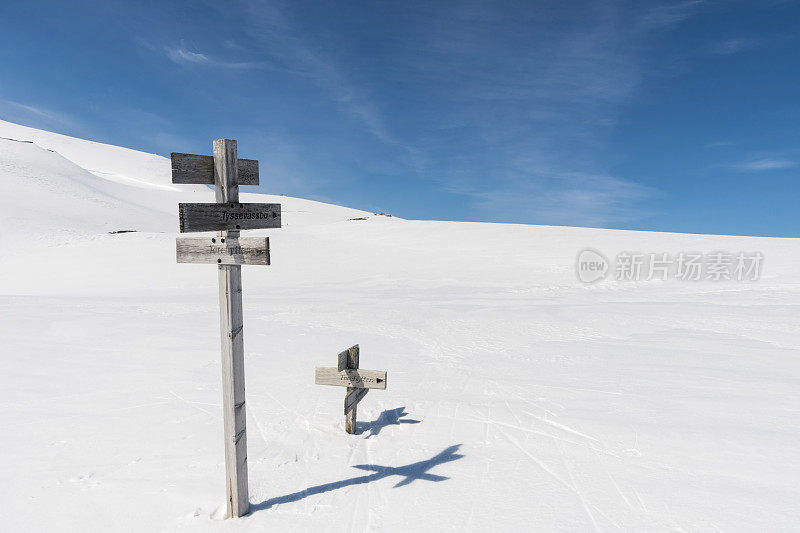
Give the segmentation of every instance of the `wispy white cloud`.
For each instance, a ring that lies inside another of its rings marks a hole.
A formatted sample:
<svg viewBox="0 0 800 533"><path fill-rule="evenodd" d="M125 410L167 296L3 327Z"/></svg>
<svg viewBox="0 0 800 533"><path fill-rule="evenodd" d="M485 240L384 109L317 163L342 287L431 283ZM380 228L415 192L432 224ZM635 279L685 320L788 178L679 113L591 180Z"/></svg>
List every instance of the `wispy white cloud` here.
<svg viewBox="0 0 800 533"><path fill-rule="evenodd" d="M645 30L663 29L671 27L689 18L701 6L705 4L704 0L685 0L685 1L674 3L667 3L652 5L644 4L643 10L640 21L641 28Z"/></svg>
<svg viewBox="0 0 800 533"><path fill-rule="evenodd" d="M31 115L38 117L45 118L49 120L65 123L69 123L73 121L65 115L40 106L25 104L9 100L0 100L0 104L7 108L13 108Z"/></svg>
<svg viewBox="0 0 800 533"><path fill-rule="evenodd" d="M758 47L759 43L758 40L746 38L734 38L712 43L709 47L709 53L716 55L731 55L735 54Z"/></svg>
<svg viewBox="0 0 800 533"><path fill-rule="evenodd" d="M636 5L632 10L612 4L590 4L584 12L544 7L530 15L530 20L516 20L519 14L503 14L489 6L473 4L455 16L450 9L432 18L424 47L436 53L415 55L417 76L438 87L438 97L456 104L440 111L433 134L421 136L425 145L449 156L436 172L446 189L461 192L475 199L475 206L491 219L595 225L613 224L645 215L638 205L658 192L605 170L606 138L625 105L633 98L648 71L646 46L658 33L672 28L697 12L704 2L691 1L668 5ZM450 139L470 138L455 155Z"/></svg>
<svg viewBox="0 0 800 533"><path fill-rule="evenodd" d="M260 62L243 62L225 61L213 58L206 54L189 50L181 46L182 47L166 47L165 52L168 58L177 64L185 66L203 66L233 69L244 69L257 68L264 65Z"/></svg>
<svg viewBox="0 0 800 533"><path fill-rule="evenodd" d="M786 159L764 158L760 158L737 164L732 166L735 170L747 172L760 172L764 171L785 169L797 166L798 163L794 161Z"/></svg>
<svg viewBox="0 0 800 533"><path fill-rule="evenodd" d="M588 3L580 9L567 9L551 4L515 12L479 2L458 5L425 4L409 27L388 28L379 36L383 43L403 42L403 51L384 58L392 66L373 78L344 54L337 55L311 31L305 31L292 16L291 5L250 3L246 31L284 69L311 80L377 140L400 149L397 166L419 178L434 180L441 188L467 195L487 218L599 225L607 224L639 214L634 205L655 192L605 170L602 161L607 159L605 138L647 74L646 51L649 40L692 16L705 2L695 0L676 3ZM410 89L417 107L404 117L391 110L398 105L379 90L392 82Z"/></svg>
<svg viewBox="0 0 800 533"><path fill-rule="evenodd" d="M714 148L719 148L731 146L734 144L732 141L724 140L717 140L719 141L715 141L708 144L707 147Z"/></svg>
<svg viewBox="0 0 800 533"><path fill-rule="evenodd" d="M167 48L166 51L168 57L173 61L179 64L183 63L206 64L210 64L211 60L205 54L193 52L180 48Z"/></svg>
<svg viewBox="0 0 800 533"><path fill-rule="evenodd" d="M452 191L473 197L477 210L482 216L496 221L519 222L554 225L574 225L600 227L638 219L650 213L636 205L643 200L655 197L660 193L652 188L607 174L595 174L576 172L555 175L513 184L512 186L473 191L457 190Z"/></svg>
<svg viewBox="0 0 800 533"><path fill-rule="evenodd" d="M83 123L69 115L37 104L23 103L6 99L0 99L0 118L7 121L36 128L68 134L81 135L88 137L90 133Z"/></svg>
<svg viewBox="0 0 800 533"><path fill-rule="evenodd" d="M244 130L248 146L258 147L257 155L259 160L261 186L272 194L289 194L318 199L322 197L318 191L328 187L335 179L330 172L320 172L313 157L309 157L310 147L296 144L282 135L262 129ZM334 203L329 197L322 201ZM254 153L246 157L257 157Z"/></svg>
<svg viewBox="0 0 800 533"><path fill-rule="evenodd" d="M255 3L249 5L249 36L264 46L266 51L278 62L284 66L284 70L311 79L356 120L361 123L372 136L384 143L396 146L413 155L414 150L396 138L389 130L384 117L378 110L368 91L349 80L333 58L329 55L287 17L282 7L274 2L269 4Z"/></svg>

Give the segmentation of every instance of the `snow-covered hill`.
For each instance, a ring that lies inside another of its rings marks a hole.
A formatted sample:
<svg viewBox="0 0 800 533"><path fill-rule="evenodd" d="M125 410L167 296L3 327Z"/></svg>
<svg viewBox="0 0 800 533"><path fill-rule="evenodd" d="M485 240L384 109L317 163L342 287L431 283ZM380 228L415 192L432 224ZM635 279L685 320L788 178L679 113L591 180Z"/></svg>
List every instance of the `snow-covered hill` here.
<svg viewBox="0 0 800 533"><path fill-rule="evenodd" d="M4 227L23 229L38 236L52 237L67 234L96 234L122 230L158 232L174 232L177 226L177 202L214 202L213 190L204 186L171 184L170 161L163 157L109 145L72 138L0 121L0 217ZM300 199L242 192L242 201L282 202L286 225L313 225L364 216L362 211Z"/></svg>
<svg viewBox="0 0 800 533"><path fill-rule="evenodd" d="M793 530L799 513L800 425L799 240L666 234L573 228L403 220L291 197L243 194L243 200L281 202L285 228L249 233L270 235L273 266L243 268L251 515L233 522L219 520L224 504L216 275L212 265L177 265L174 256L178 201L213 201L209 188L171 185L168 159L0 122L0 245L0 342L4 363L0 386L0 529L10 531L206 530L347 531L713 530ZM575 274L575 256L588 246L612 257L621 252L761 252L765 261L760 281L659 281L580 283ZM336 353L357 342L361 347L361 367L388 370L389 389L371 392L359 406L359 435L343 433L342 390L313 385L313 367L334 364Z"/></svg>

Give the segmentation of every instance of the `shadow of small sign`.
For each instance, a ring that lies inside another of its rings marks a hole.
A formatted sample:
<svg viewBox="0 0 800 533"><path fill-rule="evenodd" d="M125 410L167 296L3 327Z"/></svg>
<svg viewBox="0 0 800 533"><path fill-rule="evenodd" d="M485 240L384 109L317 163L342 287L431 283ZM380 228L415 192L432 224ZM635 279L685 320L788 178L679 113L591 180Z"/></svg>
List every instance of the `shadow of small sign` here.
<svg viewBox="0 0 800 533"><path fill-rule="evenodd" d="M405 411L405 407L397 408L383 411L376 420L369 422L361 422L357 423L357 430L356 434L360 434L369 430L369 434L364 438L369 438L378 435L383 428L393 425L408 424L417 424L421 422L418 420L403 418L409 415Z"/></svg>

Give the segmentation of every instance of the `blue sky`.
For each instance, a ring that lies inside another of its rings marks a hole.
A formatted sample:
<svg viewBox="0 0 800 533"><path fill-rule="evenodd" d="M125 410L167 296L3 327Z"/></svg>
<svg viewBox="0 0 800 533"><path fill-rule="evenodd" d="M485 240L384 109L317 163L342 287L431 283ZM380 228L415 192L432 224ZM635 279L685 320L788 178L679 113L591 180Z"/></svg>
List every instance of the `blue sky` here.
<svg viewBox="0 0 800 533"><path fill-rule="evenodd" d="M235 2L2 2L0 14L0 119L165 155L172 151L210 153L212 138L237 138L241 157L259 158L263 191L305 197L410 218L567 225L700 233L797 236L800 165L800 5L795 1L624 2Z"/></svg>

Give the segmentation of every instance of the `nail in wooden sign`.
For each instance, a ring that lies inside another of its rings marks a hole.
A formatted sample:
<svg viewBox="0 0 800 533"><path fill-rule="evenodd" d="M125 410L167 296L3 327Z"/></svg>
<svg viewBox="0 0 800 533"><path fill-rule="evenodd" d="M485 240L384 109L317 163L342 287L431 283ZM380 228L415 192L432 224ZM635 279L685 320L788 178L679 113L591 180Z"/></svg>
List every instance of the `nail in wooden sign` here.
<svg viewBox="0 0 800 533"><path fill-rule="evenodd" d="M180 232L231 231L254 229L281 228L281 213L280 204L254 203L244 203L232 202L230 203L179 203L179 210Z"/></svg>
<svg viewBox="0 0 800 533"><path fill-rule="evenodd" d="M172 173L172 182L178 184L215 184L214 169L214 160L213 156L178 153L171 153ZM257 160L238 159L236 185L259 185L259 169Z"/></svg>
<svg viewBox="0 0 800 533"><path fill-rule="evenodd" d="M178 263L210 263L228 265L270 265L269 237L222 237L218 236L195 238L179 237L176 241L176 254Z"/></svg>

